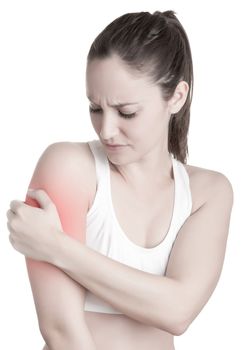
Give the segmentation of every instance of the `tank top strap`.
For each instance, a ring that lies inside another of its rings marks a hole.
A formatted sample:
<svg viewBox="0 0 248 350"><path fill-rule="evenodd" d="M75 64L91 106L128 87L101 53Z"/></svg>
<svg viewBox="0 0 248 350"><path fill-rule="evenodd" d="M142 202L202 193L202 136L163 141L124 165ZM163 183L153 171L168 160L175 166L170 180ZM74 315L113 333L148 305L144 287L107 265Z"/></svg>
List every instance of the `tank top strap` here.
<svg viewBox="0 0 248 350"><path fill-rule="evenodd" d="M109 165L107 156L104 152L103 147L100 142L99 140L92 140L87 142L94 156L95 162L96 173L96 177L97 187L99 187L98 191L107 191L109 183Z"/></svg>
<svg viewBox="0 0 248 350"><path fill-rule="evenodd" d="M173 157L173 158L175 165L175 171L177 179L177 193L179 198L178 202L180 209L179 207L178 219L179 219L181 215L183 219L184 218L190 216L192 208L192 199L189 176L184 164L180 161Z"/></svg>

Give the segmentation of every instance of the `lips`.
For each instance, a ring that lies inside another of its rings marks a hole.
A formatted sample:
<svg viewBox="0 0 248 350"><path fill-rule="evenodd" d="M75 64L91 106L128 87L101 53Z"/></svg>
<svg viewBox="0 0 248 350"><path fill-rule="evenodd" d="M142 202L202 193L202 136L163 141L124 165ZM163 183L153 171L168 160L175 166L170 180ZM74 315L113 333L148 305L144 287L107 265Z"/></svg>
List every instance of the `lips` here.
<svg viewBox="0 0 248 350"><path fill-rule="evenodd" d="M121 146L126 146L122 144L110 144L106 143L104 144L110 147Z"/></svg>
<svg viewBox="0 0 248 350"><path fill-rule="evenodd" d="M128 146L126 145L117 145L119 144L111 145L105 144L105 146L109 152L117 152L122 150L126 147Z"/></svg>

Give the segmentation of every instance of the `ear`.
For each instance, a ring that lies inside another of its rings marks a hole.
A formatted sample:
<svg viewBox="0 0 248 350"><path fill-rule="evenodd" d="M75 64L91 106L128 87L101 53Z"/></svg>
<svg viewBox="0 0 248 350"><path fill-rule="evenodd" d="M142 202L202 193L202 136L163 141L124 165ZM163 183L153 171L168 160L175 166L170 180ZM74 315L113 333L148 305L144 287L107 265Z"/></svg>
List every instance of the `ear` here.
<svg viewBox="0 0 248 350"><path fill-rule="evenodd" d="M188 83L184 81L180 81L177 86L172 97L171 98L168 102L169 108L171 114L174 114L180 111L180 110L183 106L186 100L188 94L189 88L189 87Z"/></svg>

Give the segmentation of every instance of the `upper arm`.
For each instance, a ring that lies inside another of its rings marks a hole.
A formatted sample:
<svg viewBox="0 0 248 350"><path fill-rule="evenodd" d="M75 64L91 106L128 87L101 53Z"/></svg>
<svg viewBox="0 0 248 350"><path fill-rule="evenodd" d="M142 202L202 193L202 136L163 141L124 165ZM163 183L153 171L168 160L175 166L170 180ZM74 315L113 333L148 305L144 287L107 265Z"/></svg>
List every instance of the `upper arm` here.
<svg viewBox="0 0 248 350"><path fill-rule="evenodd" d="M47 147L39 159L28 187L35 189L44 189L56 206L64 232L81 242L85 242L86 221L89 199L89 192L87 186L87 165L82 155L78 154L79 150L73 143L67 142L53 143ZM31 259L26 257L26 264L38 318L40 329L43 335L47 335L50 329L55 329L74 332L76 327L82 327L84 320L84 305L85 289L61 270L52 264ZM27 195L25 203L39 207L38 203Z"/></svg>
<svg viewBox="0 0 248 350"><path fill-rule="evenodd" d="M182 323L187 328L192 321L199 313L208 300L215 288L219 279L223 264L229 227L231 212L233 204L233 192L231 184L227 178L223 174L216 172L211 181L211 194L206 202L186 220L179 232L171 253L166 272L166 276L179 282L181 309L184 315L181 315Z"/></svg>

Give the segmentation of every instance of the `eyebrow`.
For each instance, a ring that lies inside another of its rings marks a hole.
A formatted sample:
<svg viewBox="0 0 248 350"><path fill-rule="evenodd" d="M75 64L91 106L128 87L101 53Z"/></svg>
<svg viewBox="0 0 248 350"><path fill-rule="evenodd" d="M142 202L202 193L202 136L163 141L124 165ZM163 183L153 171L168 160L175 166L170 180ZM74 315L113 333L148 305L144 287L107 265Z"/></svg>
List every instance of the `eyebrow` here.
<svg viewBox="0 0 248 350"><path fill-rule="evenodd" d="M131 105L138 104L138 102L124 102L122 103L121 103L110 105L112 107L122 107L127 105ZM88 96L87 96L89 100L93 103L98 106L98 104L97 104Z"/></svg>

